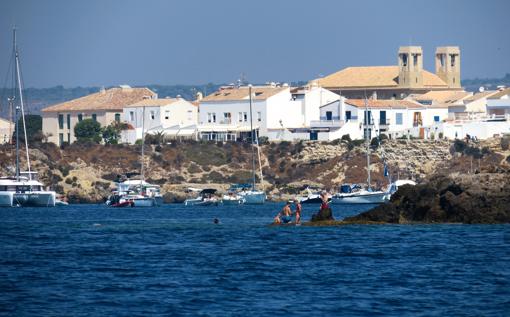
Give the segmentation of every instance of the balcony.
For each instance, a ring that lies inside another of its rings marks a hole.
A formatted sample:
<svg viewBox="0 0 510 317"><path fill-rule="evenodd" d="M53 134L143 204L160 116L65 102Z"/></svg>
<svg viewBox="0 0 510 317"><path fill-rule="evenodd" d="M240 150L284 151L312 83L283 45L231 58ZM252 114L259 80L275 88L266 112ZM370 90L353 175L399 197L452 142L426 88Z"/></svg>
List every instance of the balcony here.
<svg viewBox="0 0 510 317"><path fill-rule="evenodd" d="M340 120L336 119L338 120L314 120L310 121L310 127L317 128L339 128L343 126L345 122L344 120Z"/></svg>
<svg viewBox="0 0 510 317"><path fill-rule="evenodd" d="M380 119L379 121L379 125L382 126L386 126L390 125L390 119Z"/></svg>

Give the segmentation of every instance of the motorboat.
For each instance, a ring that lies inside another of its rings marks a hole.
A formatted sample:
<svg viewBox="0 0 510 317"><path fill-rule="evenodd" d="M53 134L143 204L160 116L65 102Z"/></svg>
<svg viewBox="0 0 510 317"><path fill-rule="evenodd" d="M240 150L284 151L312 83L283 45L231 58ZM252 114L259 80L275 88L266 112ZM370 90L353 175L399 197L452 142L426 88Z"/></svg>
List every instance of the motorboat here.
<svg viewBox="0 0 510 317"><path fill-rule="evenodd" d="M302 196L299 200L301 204L318 204L322 203L321 193L313 193L307 186L306 190L308 194L307 196ZM331 195L328 193L327 192L328 201L331 201Z"/></svg>
<svg viewBox="0 0 510 317"><path fill-rule="evenodd" d="M265 191L249 190L247 191L243 191L239 192L239 194L244 200L244 204L264 204L267 198Z"/></svg>
<svg viewBox="0 0 510 317"><path fill-rule="evenodd" d="M198 192L198 196L193 198L186 199L184 203L185 206L215 206L221 204L221 200L218 199L215 195L217 191L216 189L199 189L199 190L192 188L188 189L189 192Z"/></svg>
<svg viewBox="0 0 510 317"><path fill-rule="evenodd" d="M353 185L345 184L340 187L340 192L332 196L331 203L334 204L380 204L385 202L389 200L389 196L392 195L387 192L378 190L364 189L357 185Z"/></svg>
<svg viewBox="0 0 510 317"><path fill-rule="evenodd" d="M223 195L222 200L223 205L237 205L244 204L244 197L233 191L229 191L227 194Z"/></svg>
<svg viewBox="0 0 510 317"><path fill-rule="evenodd" d="M117 183L117 188L113 190L106 203L108 206L117 207L155 207L163 205L163 197L160 192L160 186L148 183L143 180L127 180L122 182Z"/></svg>

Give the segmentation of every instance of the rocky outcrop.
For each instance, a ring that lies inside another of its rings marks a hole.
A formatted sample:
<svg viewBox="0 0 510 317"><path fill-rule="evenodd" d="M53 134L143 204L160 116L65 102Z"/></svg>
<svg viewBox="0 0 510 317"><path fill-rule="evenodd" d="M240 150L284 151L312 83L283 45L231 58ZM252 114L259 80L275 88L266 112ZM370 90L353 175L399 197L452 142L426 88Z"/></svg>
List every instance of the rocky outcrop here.
<svg viewBox="0 0 510 317"><path fill-rule="evenodd" d="M347 223L352 222L356 223L371 222L403 224L408 223L462 223L471 224L494 223L510 223L510 172L506 171L502 173L489 173L466 175L452 175L448 176L442 175L432 177L428 182L415 186L403 185L391 198L391 202L380 206L356 216L343 219Z"/></svg>
<svg viewBox="0 0 510 317"><path fill-rule="evenodd" d="M287 200L303 194L307 186L334 191L344 182L363 183L366 179L366 153L362 142L335 141L331 142L303 141L299 142L272 142L261 145L261 162L263 173L263 187L271 200ZM145 176L149 182L161 185L167 202L181 202L185 197L184 192L187 187L210 187L218 189L219 193L224 192L231 183L244 183L252 181L251 164L251 145L246 143L173 142L166 145L145 145ZM42 182L69 198L71 202L100 202L108 195L120 175L139 172L141 145L118 145L74 144L61 148L49 142L31 146L30 153L33 170L38 171ZM499 173L510 165L508 144L499 139L492 139L475 145L481 149L477 151L474 144L462 145L443 140L385 140L383 145L372 149L371 162L372 181L380 186L387 185L387 180L383 174L385 161L389 167L392 175L420 181L435 173L449 174L454 173ZM0 145L0 175L12 175L14 163L14 148L9 145ZM21 156L21 164L25 166L25 157Z"/></svg>

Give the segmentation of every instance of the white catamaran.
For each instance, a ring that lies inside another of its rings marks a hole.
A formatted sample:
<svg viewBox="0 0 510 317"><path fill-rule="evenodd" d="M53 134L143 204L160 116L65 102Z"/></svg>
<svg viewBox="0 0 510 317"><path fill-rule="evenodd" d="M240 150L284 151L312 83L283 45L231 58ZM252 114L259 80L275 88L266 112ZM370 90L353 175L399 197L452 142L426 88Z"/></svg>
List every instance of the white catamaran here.
<svg viewBox="0 0 510 317"><path fill-rule="evenodd" d="M252 173L253 177L252 182L252 188L246 191L243 191L238 194L244 199L244 204L264 204L266 200L266 192L256 189L256 178L255 147L256 145L258 157L260 172L260 177L261 183L263 182L260 155L260 150L258 142L258 138L253 128L252 100L252 87L253 86L249 85L249 93L250 115L251 141L252 143Z"/></svg>
<svg viewBox="0 0 510 317"><path fill-rule="evenodd" d="M5 207L25 206L44 207L51 207L55 206L56 196L56 192L44 190L43 184L38 181L36 172L31 171L28 143L28 137L26 131L26 127L23 94L23 88L20 73L20 66L19 53L16 41L16 28L13 31L13 48L14 64L13 85L16 89L13 89L13 96L8 99L10 107L15 106L16 142L16 164L14 176L0 178L0 206ZM19 146L20 134L20 113L22 118L26 156L27 172L21 172L20 167L20 150Z"/></svg>

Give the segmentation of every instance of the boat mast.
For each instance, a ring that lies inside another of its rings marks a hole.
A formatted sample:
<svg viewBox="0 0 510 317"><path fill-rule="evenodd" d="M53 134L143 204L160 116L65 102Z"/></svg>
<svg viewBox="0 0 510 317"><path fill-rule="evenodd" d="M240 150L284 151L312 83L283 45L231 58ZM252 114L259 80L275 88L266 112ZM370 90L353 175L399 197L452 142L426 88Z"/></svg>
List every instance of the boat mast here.
<svg viewBox="0 0 510 317"><path fill-rule="evenodd" d="M141 180L140 185L143 186L144 176L144 154L145 136L145 128L144 130L145 122L145 106L146 105L142 106L142 141L141 160Z"/></svg>
<svg viewBox="0 0 510 317"><path fill-rule="evenodd" d="M28 137L26 131L26 126L24 108L23 94L22 92L23 88L22 86L20 72L19 53L17 48L16 37L16 27L13 30L13 39L15 59L15 74L17 81L20 99L20 103L21 115L23 119L23 130L25 138L26 157L27 161L29 180L32 180L31 167L29 155L28 141ZM16 175L19 182L19 136L19 123L18 107L16 108L17 116L16 114L17 119L16 126L17 130L16 137L16 141L17 171Z"/></svg>
<svg viewBox="0 0 510 317"><path fill-rule="evenodd" d="M370 190L371 186L371 182L370 163L370 145L369 130L370 116L368 110L368 101L366 95L365 96L365 130L366 148L367 168L367 178L368 190Z"/></svg>
<svg viewBox="0 0 510 317"><path fill-rule="evenodd" d="M252 86L251 84L248 86L249 90L249 98L250 118L250 127L251 133L252 153L252 165L253 185L252 190L255 191L256 182L255 161L254 142L255 134L253 129L253 125L252 104Z"/></svg>

